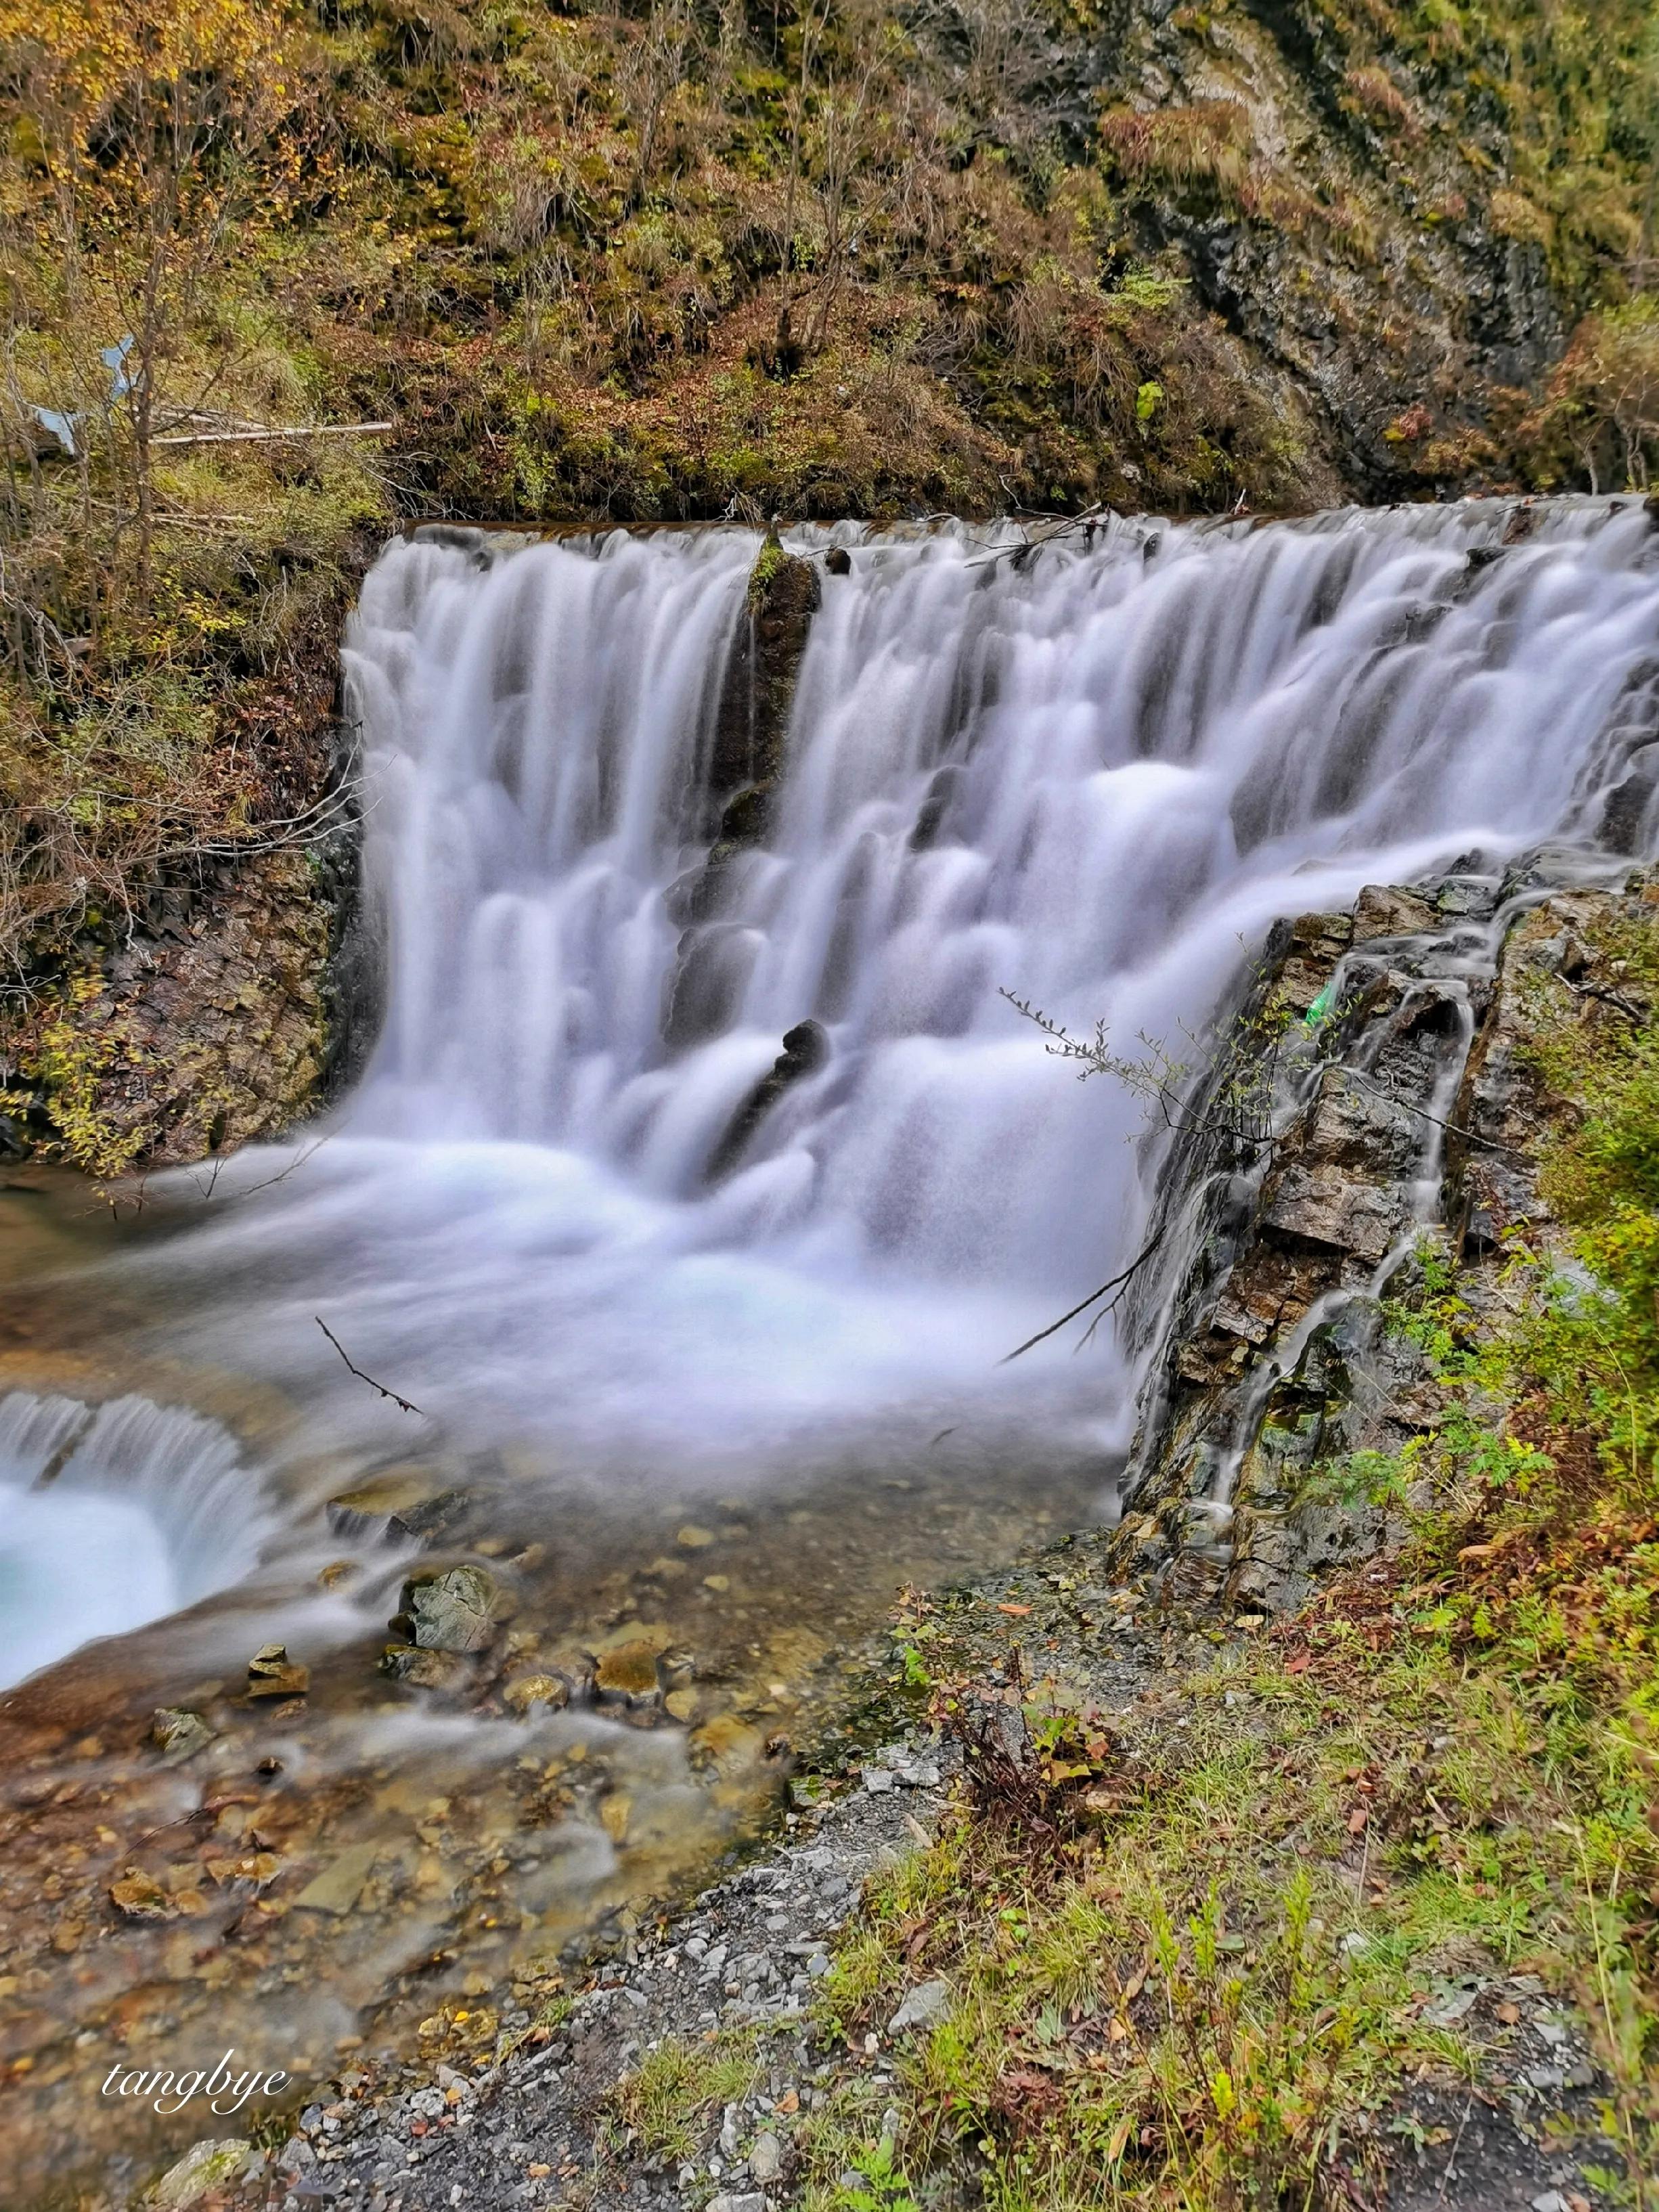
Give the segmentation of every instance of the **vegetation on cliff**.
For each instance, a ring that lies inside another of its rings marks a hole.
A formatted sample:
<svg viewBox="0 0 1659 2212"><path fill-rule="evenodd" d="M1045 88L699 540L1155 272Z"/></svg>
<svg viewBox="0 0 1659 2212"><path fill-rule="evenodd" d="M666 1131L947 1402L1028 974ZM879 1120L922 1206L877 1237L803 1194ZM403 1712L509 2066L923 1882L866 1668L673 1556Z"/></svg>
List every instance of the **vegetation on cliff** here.
<svg viewBox="0 0 1659 2212"><path fill-rule="evenodd" d="M57 1115L40 1011L77 1025L164 892L207 892L328 818L326 715L339 615L375 535L414 513L543 520L1116 505L1192 509L1313 505L1352 492L1647 480L1659 434L1659 336L1653 296L1656 34L1651 0L1607 0L1593 12L1530 0L1217 0L1204 8L1148 0L945 0L520 7L493 0L170 0L136 15L99 0L2 1L0 46L3 477L0 491L0 1058L42 1133ZM129 1057L132 1114L76 1148L88 1164L112 1164L159 1141Z"/></svg>

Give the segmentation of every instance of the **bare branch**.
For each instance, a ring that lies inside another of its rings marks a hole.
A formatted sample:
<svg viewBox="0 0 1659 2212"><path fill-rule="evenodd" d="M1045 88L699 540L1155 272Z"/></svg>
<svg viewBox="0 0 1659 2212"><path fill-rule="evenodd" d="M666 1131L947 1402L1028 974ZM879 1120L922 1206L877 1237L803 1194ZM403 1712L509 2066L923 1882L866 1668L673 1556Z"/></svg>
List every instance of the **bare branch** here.
<svg viewBox="0 0 1659 2212"><path fill-rule="evenodd" d="M381 1397L393 1403L404 1412L424 1419L428 1417L416 1406L368 1375L354 1364L337 1339L319 1316L313 1316L322 1332L336 1350L349 1372L378 1392Z"/></svg>
<svg viewBox="0 0 1659 2212"><path fill-rule="evenodd" d="M1162 1243L1166 1229L1161 1225L1130 1264L1056 1321L1030 1338L998 1363L1007 1364L1054 1334L1109 1293L1121 1292Z"/></svg>

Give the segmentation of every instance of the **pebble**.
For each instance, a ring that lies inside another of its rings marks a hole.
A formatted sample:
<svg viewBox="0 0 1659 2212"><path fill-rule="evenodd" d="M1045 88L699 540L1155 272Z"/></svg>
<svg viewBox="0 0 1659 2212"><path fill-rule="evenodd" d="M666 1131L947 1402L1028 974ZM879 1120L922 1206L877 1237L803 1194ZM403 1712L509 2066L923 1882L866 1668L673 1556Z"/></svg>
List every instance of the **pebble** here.
<svg viewBox="0 0 1659 2212"><path fill-rule="evenodd" d="M943 1979L934 1978L917 1985L908 1992L888 2023L888 2034L896 2035L915 2027L928 2026L942 2017L950 2005L951 1986Z"/></svg>

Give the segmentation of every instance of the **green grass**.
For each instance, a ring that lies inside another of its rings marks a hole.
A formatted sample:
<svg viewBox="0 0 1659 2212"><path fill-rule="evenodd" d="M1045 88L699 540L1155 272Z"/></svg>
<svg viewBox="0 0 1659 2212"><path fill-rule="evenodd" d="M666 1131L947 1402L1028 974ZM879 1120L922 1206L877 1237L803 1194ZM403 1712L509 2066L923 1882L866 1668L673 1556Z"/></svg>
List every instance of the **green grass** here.
<svg viewBox="0 0 1659 2212"><path fill-rule="evenodd" d="M646 2053L614 2094L617 2118L633 2132L645 2154L660 2163L682 2163L696 2156L708 2124L724 2106L741 2100L752 2091L762 2072L754 2032L726 2031L709 2043L669 2039Z"/></svg>

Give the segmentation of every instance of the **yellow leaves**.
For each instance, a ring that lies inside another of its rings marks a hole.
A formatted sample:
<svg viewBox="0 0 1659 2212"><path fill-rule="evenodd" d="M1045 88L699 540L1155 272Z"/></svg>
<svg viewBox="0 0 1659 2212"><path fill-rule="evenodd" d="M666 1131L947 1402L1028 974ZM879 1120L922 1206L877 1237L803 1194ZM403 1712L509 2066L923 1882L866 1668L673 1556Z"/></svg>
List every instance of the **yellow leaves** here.
<svg viewBox="0 0 1659 2212"><path fill-rule="evenodd" d="M28 156L59 174L85 155L88 138L118 113L155 104L157 125L177 130L181 97L195 109L208 104L222 117L242 109L267 109L289 96L289 79L281 58L297 52L298 27L286 14L258 0L162 0L137 8L102 0L0 0L0 46L15 46L27 58L24 108L40 144Z"/></svg>

